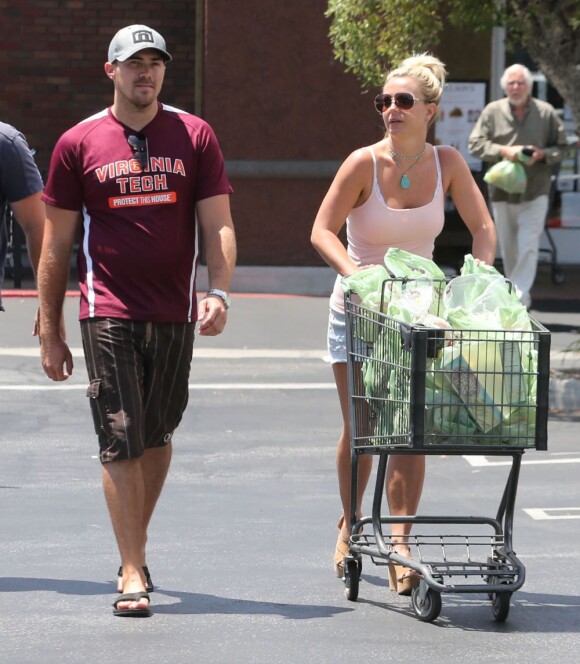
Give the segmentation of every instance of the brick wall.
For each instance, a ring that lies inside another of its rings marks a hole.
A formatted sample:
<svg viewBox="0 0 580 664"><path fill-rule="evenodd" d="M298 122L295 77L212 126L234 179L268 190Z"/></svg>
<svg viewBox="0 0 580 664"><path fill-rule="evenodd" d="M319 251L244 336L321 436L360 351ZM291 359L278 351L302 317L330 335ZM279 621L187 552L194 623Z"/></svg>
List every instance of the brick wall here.
<svg viewBox="0 0 580 664"><path fill-rule="evenodd" d="M371 102L376 89L365 94L355 77L334 60L328 38L328 22L324 16L326 0L172 0L166 3L123 0L0 0L0 119L19 127L38 151L37 161L41 169L46 170L55 141L65 129L112 103L112 86L103 69L109 43L116 30L131 23L144 23L161 31L174 58L168 67L161 100L190 112L198 112L214 126L226 159L235 193L231 200L239 243L239 263L243 265L323 265L309 243L310 231L316 212L331 182L328 164L339 163L353 150L381 139L381 121ZM487 40L462 34L450 36L442 45L443 57L455 77L483 79L488 68ZM297 162L309 165L326 164L325 174L308 178L303 175L264 176L264 167L293 165ZM197 53L203 53L203 62L196 62L196 16L201 8L205 10L204 43L197 45ZM232 165L245 166L250 160L261 166L262 176L241 175ZM470 43L479 58L464 59L465 44Z"/></svg>
<svg viewBox="0 0 580 664"><path fill-rule="evenodd" d="M14 125L25 133L30 145L38 150L37 161L41 169L46 170L54 143L62 132L77 122L109 105L112 101L112 86L103 69L110 40L118 29L132 23L144 23L160 31L167 41L168 49L176 59L169 66L162 98L176 106L194 110L194 64L195 2L174 0L165 3L123 0L33 0L0 0L0 119Z"/></svg>
<svg viewBox="0 0 580 664"><path fill-rule="evenodd" d="M332 56L324 10L327 3L323 0L247 0L237 3L226 0L211 0L207 16L207 54L204 69L204 113L219 137L227 160L256 160L265 162L324 161L342 161L352 150L380 139L380 119L373 108L370 94L364 94L354 76L345 74L344 69ZM331 182L330 176L308 179L301 177L244 178L231 176L236 193L232 197L241 263L268 265L321 265L322 261L310 245L310 230L318 208Z"/></svg>
<svg viewBox="0 0 580 664"><path fill-rule="evenodd" d="M383 135L381 117L374 111L372 99L383 81L377 81L377 89L365 92L353 75L345 73L343 66L334 59L328 37L329 22L324 16L327 0L247 0L235 3L230 0L210 0L206 25L207 44L203 86L203 114L215 128L227 160L255 160L275 167L277 162L316 161L341 163L353 149L379 141ZM240 263L270 265L323 265L322 261L310 245L310 230L319 206L331 182L331 176L307 179L300 177L238 177L231 171L235 192L232 203L238 235ZM489 38L449 31L439 49L454 78L483 79L489 70ZM465 59L467 44L478 57Z"/></svg>

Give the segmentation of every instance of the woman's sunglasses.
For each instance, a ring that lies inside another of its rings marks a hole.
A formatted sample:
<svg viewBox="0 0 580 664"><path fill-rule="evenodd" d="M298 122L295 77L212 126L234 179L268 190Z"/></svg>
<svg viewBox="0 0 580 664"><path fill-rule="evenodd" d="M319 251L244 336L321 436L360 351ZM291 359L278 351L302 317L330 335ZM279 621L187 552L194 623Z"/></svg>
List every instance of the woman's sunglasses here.
<svg viewBox="0 0 580 664"><path fill-rule="evenodd" d="M424 101L413 96L411 93L400 92L393 95L389 94L379 94L375 97L374 102L375 107L378 112L382 113L386 110L391 107L393 100L397 108L404 110L410 110L417 101Z"/></svg>

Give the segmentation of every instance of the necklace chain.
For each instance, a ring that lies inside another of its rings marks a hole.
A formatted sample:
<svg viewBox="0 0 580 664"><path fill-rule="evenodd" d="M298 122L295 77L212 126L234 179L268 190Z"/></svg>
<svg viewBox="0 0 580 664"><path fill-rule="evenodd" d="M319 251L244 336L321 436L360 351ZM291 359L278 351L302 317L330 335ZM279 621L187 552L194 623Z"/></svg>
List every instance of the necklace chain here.
<svg viewBox="0 0 580 664"><path fill-rule="evenodd" d="M405 160L419 160L424 154L426 150L427 145L425 144L422 150L418 153L414 155L400 155L393 149L392 144L389 143L389 149L392 156L398 159Z"/></svg>
<svg viewBox="0 0 580 664"><path fill-rule="evenodd" d="M425 144L422 151L415 155L400 155L393 149L391 144L389 144L389 149L396 165L401 171L402 167L398 160L404 160L415 161L402 172L400 180L400 186L404 189L408 189L410 186L410 181L407 175L420 161L425 153L427 145Z"/></svg>

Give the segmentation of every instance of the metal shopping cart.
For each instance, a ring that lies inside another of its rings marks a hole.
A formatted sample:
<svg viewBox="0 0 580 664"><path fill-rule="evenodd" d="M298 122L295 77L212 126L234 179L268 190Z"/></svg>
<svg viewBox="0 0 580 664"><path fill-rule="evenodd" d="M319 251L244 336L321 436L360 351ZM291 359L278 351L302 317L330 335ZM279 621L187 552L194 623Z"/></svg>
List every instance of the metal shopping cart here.
<svg viewBox="0 0 580 664"><path fill-rule="evenodd" d="M525 568L513 550L513 525L515 502L522 455L528 449L547 450L547 433L550 333L532 318L529 331L442 329L407 323L362 306L352 292L345 295L351 438L351 496L356 496L359 455L371 454L379 457L371 516L356 519L355 506L351 505L350 555L344 559L345 596L354 602L358 597L363 555L379 565L403 565L417 571L422 578L411 594L412 609L421 621L434 621L442 609L441 595L449 593L487 593L495 620L502 622L508 617L511 595L525 583ZM498 455L511 458L511 468L495 516L386 516L381 513L388 457L395 454L450 455ZM393 540L385 527L397 522L414 524L408 543L413 557L405 557L392 550ZM386 280L382 290L414 286L407 280Z"/></svg>

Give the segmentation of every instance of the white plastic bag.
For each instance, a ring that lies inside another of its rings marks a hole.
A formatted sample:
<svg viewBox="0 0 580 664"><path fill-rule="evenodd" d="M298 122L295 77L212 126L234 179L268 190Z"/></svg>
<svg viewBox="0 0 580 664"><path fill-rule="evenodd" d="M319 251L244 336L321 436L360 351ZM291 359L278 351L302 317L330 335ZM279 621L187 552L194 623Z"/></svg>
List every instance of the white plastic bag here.
<svg viewBox="0 0 580 664"><path fill-rule="evenodd" d="M502 160L491 167L486 173L484 177L485 182L505 191L511 194L520 194L525 192L527 184L527 177L524 166L520 163L507 160Z"/></svg>

